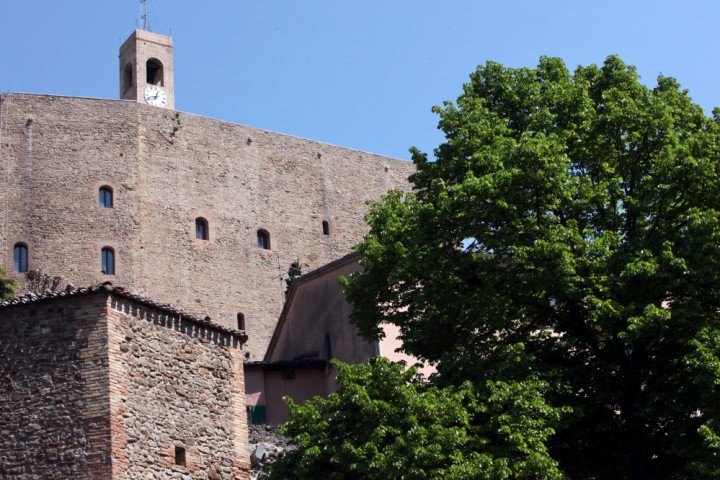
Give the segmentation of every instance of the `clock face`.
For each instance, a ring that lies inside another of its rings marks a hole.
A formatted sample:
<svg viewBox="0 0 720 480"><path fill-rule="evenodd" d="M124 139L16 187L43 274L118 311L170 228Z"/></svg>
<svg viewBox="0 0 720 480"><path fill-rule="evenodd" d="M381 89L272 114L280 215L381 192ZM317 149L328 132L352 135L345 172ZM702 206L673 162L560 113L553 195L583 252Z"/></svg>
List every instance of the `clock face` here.
<svg viewBox="0 0 720 480"><path fill-rule="evenodd" d="M144 94L144 98L149 105L160 107L164 107L167 102L167 94L159 86L151 85L146 88Z"/></svg>

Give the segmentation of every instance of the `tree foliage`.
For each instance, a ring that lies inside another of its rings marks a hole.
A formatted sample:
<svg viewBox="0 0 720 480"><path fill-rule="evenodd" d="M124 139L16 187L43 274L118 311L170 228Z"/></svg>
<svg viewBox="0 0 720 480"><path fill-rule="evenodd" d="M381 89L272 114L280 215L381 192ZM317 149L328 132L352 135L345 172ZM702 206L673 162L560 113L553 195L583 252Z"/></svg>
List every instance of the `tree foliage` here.
<svg viewBox="0 0 720 480"><path fill-rule="evenodd" d="M0 267L0 300L12 299L15 298L15 294L16 282L12 279L7 277L6 272Z"/></svg>
<svg viewBox="0 0 720 480"><path fill-rule="evenodd" d="M8 277L4 270L0 267L0 300L10 300L15 298L15 288L17 287L17 283L13 279Z"/></svg>
<svg viewBox="0 0 720 480"><path fill-rule="evenodd" d="M562 479L555 462L550 457L544 445L562 411L547 406L540 392L544 385L540 382L514 383L488 382L489 395L481 400L469 383L441 389L413 381L414 370L378 357L366 364L350 366L338 362L338 390L326 399L316 397L302 405L296 405L287 399L291 409L288 422L281 428L281 432L294 438L297 448L273 465L271 479L384 480L405 478L442 480L528 478Z"/></svg>
<svg viewBox="0 0 720 480"><path fill-rule="evenodd" d="M573 478L718 478L720 474L720 295L720 129L672 78L660 77L654 89L641 84L635 70L613 55L601 66L579 67L571 74L559 59L542 58L536 69L513 69L491 62L477 68L457 102L434 108L447 140L435 150L435 162L413 149L417 171L412 177L413 193L392 192L373 207L367 218L372 231L359 246L365 271L350 280L345 290L354 307L353 321L367 338L377 338L383 322L399 325L406 352L437 364L441 385L461 385L467 380L487 396L487 382L525 382L534 377L552 387L544 395L550 406L570 405L574 412L547 444L565 473Z"/></svg>

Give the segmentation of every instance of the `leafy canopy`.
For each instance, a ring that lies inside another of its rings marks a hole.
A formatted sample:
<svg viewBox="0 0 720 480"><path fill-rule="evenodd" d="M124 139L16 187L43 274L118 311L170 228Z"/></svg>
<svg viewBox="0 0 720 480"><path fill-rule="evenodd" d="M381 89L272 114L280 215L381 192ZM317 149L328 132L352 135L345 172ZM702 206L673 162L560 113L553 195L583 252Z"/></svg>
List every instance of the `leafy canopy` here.
<svg viewBox="0 0 720 480"><path fill-rule="evenodd" d="M291 409L288 422L281 428L281 432L294 438L297 448L272 465L272 479L382 480L406 478L443 480L527 478L561 479L556 462L549 457L545 444L561 412L546 405L538 389L544 387L538 382L528 382L523 385L488 381L488 397L480 400L469 383L441 389L414 382L414 369L406 370L402 364L391 364L386 358L376 357L367 364L349 366L338 362L337 392L325 399L316 397L302 405L295 405L288 399Z"/></svg>
<svg viewBox="0 0 720 480"><path fill-rule="evenodd" d="M507 68L491 62L477 68L457 102L434 108L447 139L435 151L435 162L413 149L417 171L412 177L413 193L391 192L367 216L372 231L359 246L365 271L351 278L345 289L354 309L352 319L366 338L380 337L382 322L399 325L406 352L437 364L440 385L462 385L469 380L481 397L489 395L486 382L525 382L534 377L552 387L543 395L550 406L570 405L574 413L548 442L551 454L571 478L717 478L720 474L720 315L720 227L719 126L694 104L674 79L660 76L654 89L641 84L634 68L611 55L602 66L579 67L571 74L560 59L542 58L537 68Z"/></svg>
<svg viewBox="0 0 720 480"><path fill-rule="evenodd" d="M16 283L13 279L9 278L4 270L0 268L0 300L9 299L15 298L15 293Z"/></svg>

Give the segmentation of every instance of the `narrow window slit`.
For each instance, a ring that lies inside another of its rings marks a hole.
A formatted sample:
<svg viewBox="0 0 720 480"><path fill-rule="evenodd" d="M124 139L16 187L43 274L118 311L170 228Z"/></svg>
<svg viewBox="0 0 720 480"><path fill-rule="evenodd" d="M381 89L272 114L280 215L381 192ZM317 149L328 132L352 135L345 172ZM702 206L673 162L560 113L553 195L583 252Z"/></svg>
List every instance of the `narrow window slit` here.
<svg viewBox="0 0 720 480"><path fill-rule="evenodd" d="M185 448L176 446L175 449L175 464L178 465L182 466L186 466L186 452Z"/></svg>
<svg viewBox="0 0 720 480"><path fill-rule="evenodd" d="M208 223L206 219L199 217L195 219L196 235L196 239L201 240L209 240L209 234Z"/></svg>
<svg viewBox="0 0 720 480"><path fill-rule="evenodd" d="M115 275L115 253L113 249L109 247L104 247L101 251L101 270L103 274L108 275Z"/></svg>

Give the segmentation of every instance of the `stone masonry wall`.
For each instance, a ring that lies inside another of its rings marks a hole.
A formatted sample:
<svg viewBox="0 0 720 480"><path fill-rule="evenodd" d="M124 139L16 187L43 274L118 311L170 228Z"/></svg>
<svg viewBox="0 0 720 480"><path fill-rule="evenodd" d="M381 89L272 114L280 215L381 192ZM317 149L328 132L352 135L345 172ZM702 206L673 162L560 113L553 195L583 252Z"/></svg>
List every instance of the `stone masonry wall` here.
<svg viewBox="0 0 720 480"><path fill-rule="evenodd" d="M0 478L29 480L42 479L145 480L175 478L186 480L237 480L249 477L249 458L242 361L243 336L157 306L102 285L0 306Z"/></svg>
<svg viewBox="0 0 720 480"><path fill-rule="evenodd" d="M102 315L104 299L96 297L66 300L58 304L27 305L0 310L0 479L111 479L110 463L109 381L107 352L106 319Z"/></svg>
<svg viewBox="0 0 720 480"><path fill-rule="evenodd" d="M195 324L175 316L153 311L126 299L113 297L109 317L109 337L112 428L114 469L124 473L113 478L146 480L172 478L193 479L247 479L249 472L241 344L237 337ZM185 451L184 465L176 461L176 449Z"/></svg>
<svg viewBox="0 0 720 480"><path fill-rule="evenodd" d="M282 308L284 287L282 277L292 262L299 259L306 273L347 254L368 230L362 218L367 211L366 200L378 198L392 188L408 189L407 177L413 170L412 163L165 109L154 108L130 101L8 94L1 97L0 112L0 267L13 271L13 247L18 241L28 244L30 269L40 268L75 284L88 284L105 280L100 268L100 249L111 246L116 252L116 271L112 283L143 291L151 298L174 304L190 312L209 314L213 322L235 328L237 314L243 312L249 340L245 348L251 359L262 359ZM113 209L98 208L98 189L105 184L114 190L115 204ZM194 222L200 216L208 221L210 240L196 240ZM257 248L257 230L265 229L272 239L269 251ZM322 222L329 222L330 235L323 235Z"/></svg>

